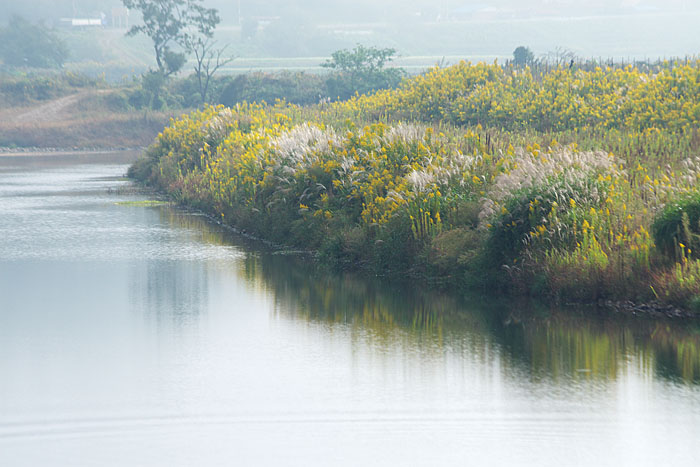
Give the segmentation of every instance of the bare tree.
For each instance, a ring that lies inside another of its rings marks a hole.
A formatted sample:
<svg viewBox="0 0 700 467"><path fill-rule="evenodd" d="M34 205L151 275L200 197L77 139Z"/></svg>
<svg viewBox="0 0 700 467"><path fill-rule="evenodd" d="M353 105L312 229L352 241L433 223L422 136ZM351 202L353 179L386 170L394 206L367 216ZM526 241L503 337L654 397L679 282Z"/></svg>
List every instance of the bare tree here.
<svg viewBox="0 0 700 467"><path fill-rule="evenodd" d="M557 47L553 50L548 52L544 58L545 62L550 65L557 66L570 66L579 59L577 56L572 50L561 47Z"/></svg>
<svg viewBox="0 0 700 467"><path fill-rule="evenodd" d="M225 52L228 47L228 44L220 48L216 48L216 41L206 36L192 40L188 47L195 56L195 63L194 70L197 77L199 91L201 103L205 104L212 77L220 68L233 61L236 57L224 57Z"/></svg>

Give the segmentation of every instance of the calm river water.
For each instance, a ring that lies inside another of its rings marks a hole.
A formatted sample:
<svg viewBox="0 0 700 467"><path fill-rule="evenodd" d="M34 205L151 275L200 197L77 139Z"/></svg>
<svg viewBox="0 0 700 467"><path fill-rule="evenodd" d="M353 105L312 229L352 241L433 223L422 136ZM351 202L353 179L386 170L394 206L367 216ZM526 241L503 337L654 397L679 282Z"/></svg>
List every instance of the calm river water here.
<svg viewBox="0 0 700 467"><path fill-rule="evenodd" d="M601 315L594 310L529 309L521 305L451 297L321 271L295 257L282 255L230 234L201 217L167 206L138 203L149 198L122 177L133 153L26 157L0 157L0 464L4 466L106 466L411 465L596 465L700 465L700 325Z"/></svg>

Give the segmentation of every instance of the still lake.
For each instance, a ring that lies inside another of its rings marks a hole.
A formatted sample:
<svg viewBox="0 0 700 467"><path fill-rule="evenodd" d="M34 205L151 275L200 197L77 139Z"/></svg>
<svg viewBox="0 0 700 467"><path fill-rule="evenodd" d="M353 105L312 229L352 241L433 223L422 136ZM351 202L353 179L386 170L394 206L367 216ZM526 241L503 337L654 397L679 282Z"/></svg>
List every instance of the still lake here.
<svg viewBox="0 0 700 467"><path fill-rule="evenodd" d="M104 466L411 465L596 465L698 465L700 461L700 324L609 315L592 309L552 309L477 297L461 298L350 275L334 275L295 256L281 254L232 233L198 215L169 206L141 203L150 198L123 177L135 153L0 156L0 466Z"/></svg>

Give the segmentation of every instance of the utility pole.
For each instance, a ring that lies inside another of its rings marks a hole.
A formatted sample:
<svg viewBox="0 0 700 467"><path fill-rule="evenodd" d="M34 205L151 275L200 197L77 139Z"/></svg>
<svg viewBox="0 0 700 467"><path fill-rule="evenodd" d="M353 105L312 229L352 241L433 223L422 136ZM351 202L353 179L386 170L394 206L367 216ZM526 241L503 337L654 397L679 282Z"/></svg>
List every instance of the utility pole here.
<svg viewBox="0 0 700 467"><path fill-rule="evenodd" d="M449 0L441 0L439 8L439 15L440 21L447 21L449 20L450 12Z"/></svg>

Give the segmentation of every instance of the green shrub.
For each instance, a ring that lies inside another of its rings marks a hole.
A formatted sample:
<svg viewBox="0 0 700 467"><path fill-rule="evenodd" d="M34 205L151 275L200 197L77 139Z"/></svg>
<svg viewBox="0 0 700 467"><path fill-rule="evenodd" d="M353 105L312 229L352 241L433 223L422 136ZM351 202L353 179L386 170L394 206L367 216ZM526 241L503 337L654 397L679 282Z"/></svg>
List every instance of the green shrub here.
<svg viewBox="0 0 700 467"><path fill-rule="evenodd" d="M555 200L548 196L548 190L544 187L536 186L515 194L505 202L502 213L489 229L485 246L486 253L495 267L499 267L505 264L512 264L513 260L519 256L524 247L529 234L543 221L552 210ZM536 207L531 212L532 201L537 201Z"/></svg>
<svg viewBox="0 0 700 467"><path fill-rule="evenodd" d="M168 109L175 109L182 108L185 103L185 96L182 95L177 85L172 83L171 78L157 71L149 71L142 74L140 80L140 86L129 92L127 99L129 105L134 108L139 109L147 108L155 110Z"/></svg>
<svg viewBox="0 0 700 467"><path fill-rule="evenodd" d="M691 256L697 257L700 250L700 193L696 192L668 204L664 208L658 215L652 225L652 233L657 249L670 258L676 258L679 254L681 249L680 244L685 246L685 255L689 249Z"/></svg>
<svg viewBox="0 0 700 467"><path fill-rule="evenodd" d="M65 73L60 73L49 71L42 71L29 73L4 73L0 75L0 101L5 105L24 105L36 102L58 98L83 89L99 87L99 82L84 75L69 72Z"/></svg>
<svg viewBox="0 0 700 467"><path fill-rule="evenodd" d="M378 90L393 89L397 87L406 75L403 69L393 68L374 71L365 71L357 73L342 71L329 74L325 81L326 93L332 100L346 100L351 98L357 94L368 94Z"/></svg>
<svg viewBox="0 0 700 467"><path fill-rule="evenodd" d="M440 233L432 239L425 253L425 265L429 276L433 276L442 282L458 285L463 276L466 269L472 262L482 246L482 236L479 231L471 228L455 228Z"/></svg>
<svg viewBox="0 0 700 467"><path fill-rule="evenodd" d="M523 249L537 241L537 247L531 248L531 253L536 255L552 248L562 248L567 249L575 244L575 235L576 223L584 218L591 207L597 207L601 201L601 194L607 192L604 183L597 180L594 174L580 174L572 177L570 173L551 178L542 184L521 190L506 200L502 207L502 212L493 222L487 236L485 250L494 266L509 265L522 256Z"/></svg>
<svg viewBox="0 0 700 467"><path fill-rule="evenodd" d="M322 78L316 75L299 72L295 73L289 72L271 73L255 72L237 76L222 87L218 102L227 106L233 106L237 103L244 102L262 102L273 103L277 100L284 100L292 104L305 105L318 103L320 98L324 97L324 86Z"/></svg>
<svg viewBox="0 0 700 467"><path fill-rule="evenodd" d="M385 64L395 59L396 49L386 48L367 47L359 44L351 50L345 49L336 51L332 54L331 58L320 66L333 70L326 79L327 95L333 99L346 100L357 94L366 94L379 90L396 88L407 74L400 68L385 68Z"/></svg>
<svg viewBox="0 0 700 467"><path fill-rule="evenodd" d="M402 273L413 270L414 265L414 261L416 254L419 250L420 246L414 237L411 227L412 224L407 215L399 215L390 219L377 234L372 253L374 272L378 275L394 275L398 273Z"/></svg>

